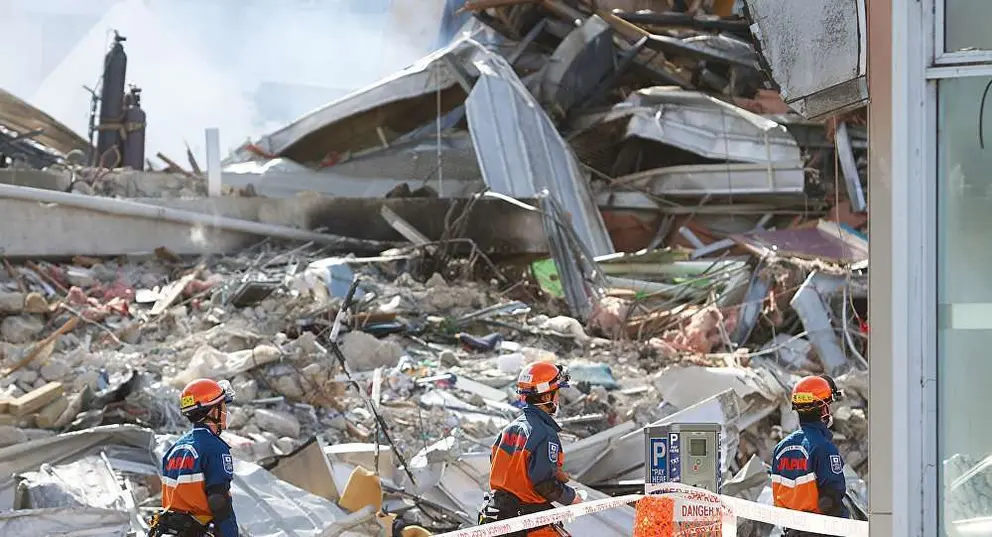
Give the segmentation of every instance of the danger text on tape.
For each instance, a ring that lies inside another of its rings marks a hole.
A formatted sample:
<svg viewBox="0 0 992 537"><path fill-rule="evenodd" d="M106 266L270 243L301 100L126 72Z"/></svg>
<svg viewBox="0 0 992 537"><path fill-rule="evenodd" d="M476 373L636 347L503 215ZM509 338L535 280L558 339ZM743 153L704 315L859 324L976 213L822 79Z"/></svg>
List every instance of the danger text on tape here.
<svg viewBox="0 0 992 537"><path fill-rule="evenodd" d="M868 537L868 523L816 514L790 510L717 494L695 487L678 483L665 483L652 486L651 493L672 495L676 508L672 518L677 521L698 522L723 518L726 525L728 515L801 531L841 537ZM638 494L601 499L557 508L542 512L441 534L436 537L494 537L550 524L568 522L578 517L615 508L633 503L645 496Z"/></svg>

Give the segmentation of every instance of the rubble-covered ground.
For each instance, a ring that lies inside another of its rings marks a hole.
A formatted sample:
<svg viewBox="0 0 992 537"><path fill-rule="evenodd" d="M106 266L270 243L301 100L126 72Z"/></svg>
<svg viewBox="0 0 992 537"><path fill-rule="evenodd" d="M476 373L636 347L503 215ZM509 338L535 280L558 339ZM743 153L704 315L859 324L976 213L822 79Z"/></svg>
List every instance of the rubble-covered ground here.
<svg viewBox="0 0 992 537"><path fill-rule="evenodd" d="M265 243L235 256L183 260L166 252L143 260L78 258L69 263L12 263L0 284L4 411L0 445L13 446L55 434L113 424L136 424L164 434L179 434L188 426L177 412L178 389L197 376L231 380L237 394L226 439L241 460L258 462L293 453L316 435L326 445L389 443L398 463L447 439L446 458L487 450L495 434L518 410L512 387L521 365L537 360L557 360L567 365L573 378L558 417L568 446L621 432L703 406L716 405L733 447L725 470L732 475L754 455L767 462L774 443L796 425L786 403L788 390L798 375L825 370L802 330L789 329L802 323L789 304L799 282L839 271L826 265L783 259L773 260L755 274L774 283L756 302L762 310L751 340L729 352L723 340L735 331L725 319L741 317L741 303L725 307L683 304L667 323L635 338L634 328L644 331L644 320L630 313L632 300L604 296L593 327L557 312L567 308L530 278L510 284L423 272L430 254L414 248L380 258L330 257L313 247L279 247ZM863 475L867 465L867 374L853 359L838 381L849 396L835 409L838 444L852 469ZM591 472L580 457L570 460L571 470L597 479L584 485L614 487L644 455L639 434L630 450L616 449ZM333 341L334 321L353 278L359 279L354 304ZM135 496L154 507L156 488L139 486ZM347 367L343 369L331 346L338 343ZM384 430L373 416L374 406L388 429ZM772 345L761 345L770 332ZM613 464L615 475L602 475Z"/></svg>

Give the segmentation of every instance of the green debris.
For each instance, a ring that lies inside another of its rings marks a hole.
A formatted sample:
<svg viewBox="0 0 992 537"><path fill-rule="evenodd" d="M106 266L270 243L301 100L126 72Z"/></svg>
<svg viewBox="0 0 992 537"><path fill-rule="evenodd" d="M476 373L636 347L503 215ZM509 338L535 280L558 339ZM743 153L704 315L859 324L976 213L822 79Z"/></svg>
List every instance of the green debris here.
<svg viewBox="0 0 992 537"><path fill-rule="evenodd" d="M557 298L564 298L564 292L554 259L547 259L536 261L531 264L531 269L534 276L541 288L548 294Z"/></svg>

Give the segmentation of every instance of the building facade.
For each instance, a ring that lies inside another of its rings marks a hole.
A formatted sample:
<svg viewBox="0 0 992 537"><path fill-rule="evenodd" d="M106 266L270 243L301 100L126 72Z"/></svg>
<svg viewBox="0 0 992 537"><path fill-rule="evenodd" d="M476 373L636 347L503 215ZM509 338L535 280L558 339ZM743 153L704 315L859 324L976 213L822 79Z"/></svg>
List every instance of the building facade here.
<svg viewBox="0 0 992 537"><path fill-rule="evenodd" d="M870 116L870 301L871 337L870 532L874 536L992 535L992 457L992 394L992 110L992 49L992 0L871 0L868 5Z"/></svg>

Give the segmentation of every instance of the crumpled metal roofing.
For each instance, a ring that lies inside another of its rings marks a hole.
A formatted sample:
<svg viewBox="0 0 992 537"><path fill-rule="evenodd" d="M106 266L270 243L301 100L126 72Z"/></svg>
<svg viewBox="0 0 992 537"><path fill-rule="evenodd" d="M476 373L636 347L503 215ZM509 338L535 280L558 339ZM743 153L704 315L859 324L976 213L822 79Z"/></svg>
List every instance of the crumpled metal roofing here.
<svg viewBox="0 0 992 537"><path fill-rule="evenodd" d="M778 162L787 163L803 163L798 143L784 126L703 93L668 87L651 87L634 92L624 103L616 105L603 121L611 121L629 114L630 118L627 128L627 136L634 136L674 146L714 160L760 163Z"/></svg>
<svg viewBox="0 0 992 537"><path fill-rule="evenodd" d="M0 123L23 134L36 130L43 130L42 133L32 138L36 141L65 155L75 149L86 152L90 147L89 143L75 132L48 114L4 90L0 88Z"/></svg>
<svg viewBox="0 0 992 537"><path fill-rule="evenodd" d="M393 74L369 86L328 104L259 139L255 145L272 155L280 155L307 136L357 114L391 103L436 92L458 84L458 79L447 59L452 56L470 55L476 51L478 45L466 39L461 39L423 58L406 69Z"/></svg>
<svg viewBox="0 0 992 537"><path fill-rule="evenodd" d="M78 536L125 537L130 530L130 521L127 514L119 511L81 507L67 508L34 509L11 511L0 513L0 535L24 537Z"/></svg>
<svg viewBox="0 0 992 537"><path fill-rule="evenodd" d="M574 155L553 124L504 58L487 52L484 58L473 62L480 75L466 102L469 128L485 182L496 192L518 198L534 198L542 189L547 189L571 217L576 234L593 255L603 255L615 252L600 213L590 193L587 179L581 171Z"/></svg>

